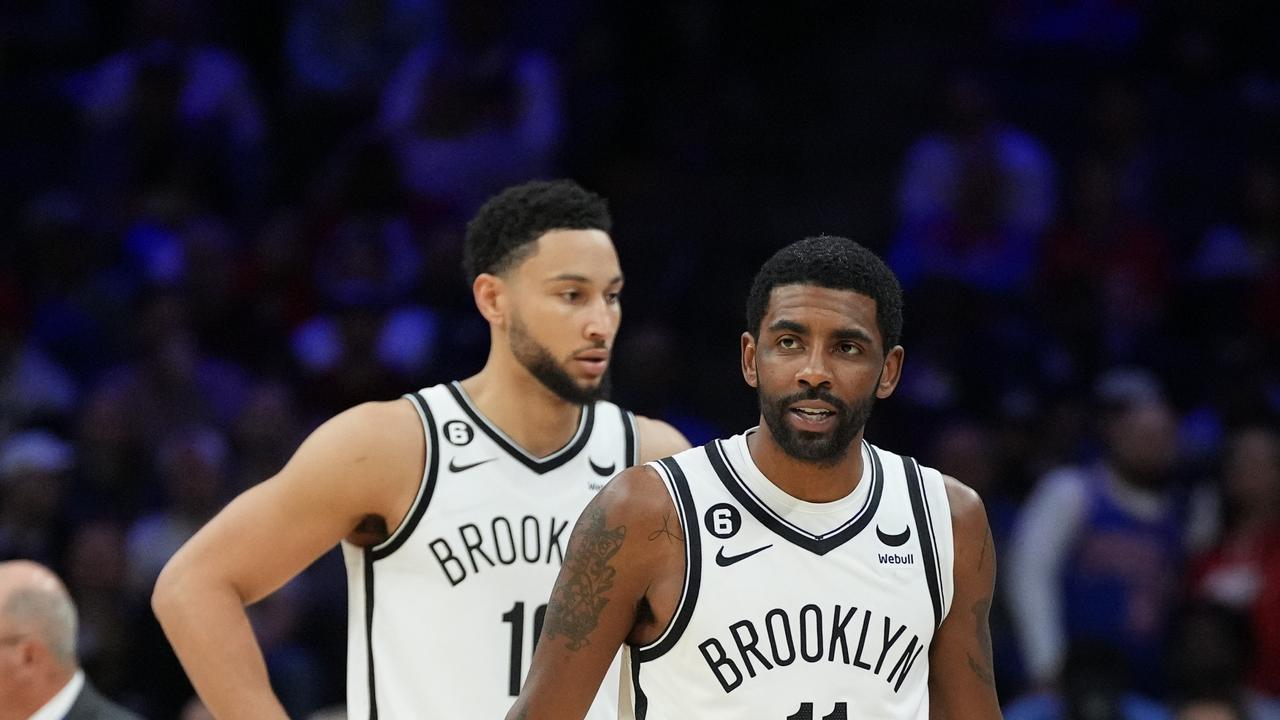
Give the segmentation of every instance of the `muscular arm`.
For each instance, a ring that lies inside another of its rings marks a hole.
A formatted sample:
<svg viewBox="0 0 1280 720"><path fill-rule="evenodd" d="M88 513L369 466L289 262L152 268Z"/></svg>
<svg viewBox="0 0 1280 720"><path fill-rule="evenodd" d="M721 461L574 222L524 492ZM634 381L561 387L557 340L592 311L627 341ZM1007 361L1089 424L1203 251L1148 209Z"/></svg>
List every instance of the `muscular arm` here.
<svg viewBox="0 0 1280 720"><path fill-rule="evenodd" d="M639 465L616 476L587 506L573 530L564 562L552 592L541 637L522 693L507 716L509 720L560 720L584 717L610 664L622 642L646 642L656 637L668 623L681 588L670 581L684 576L683 540L672 500L655 470Z"/></svg>
<svg viewBox="0 0 1280 720"><path fill-rule="evenodd" d="M199 695L217 718L286 718L285 712L271 690L265 664L244 609L279 588L354 530L369 516L380 516L393 528L410 505L422 467L425 442L415 411L406 400L362 405L342 413L318 428L302 445L280 473L237 497L178 551L160 574L152 598L153 609Z"/></svg>
<svg viewBox="0 0 1280 720"><path fill-rule="evenodd" d="M951 509L955 552L954 561L954 596L950 610L934 638L930 652L930 716L936 720L986 720L1002 718L994 683L992 648L988 617L993 596L996 562L992 538L982 502L974 491L948 476L946 480L948 498Z"/></svg>
<svg viewBox="0 0 1280 720"><path fill-rule="evenodd" d="M641 416L636 416L637 430L639 437L639 458L641 463L657 460L670 456L690 448L691 444L677 429L665 422Z"/></svg>

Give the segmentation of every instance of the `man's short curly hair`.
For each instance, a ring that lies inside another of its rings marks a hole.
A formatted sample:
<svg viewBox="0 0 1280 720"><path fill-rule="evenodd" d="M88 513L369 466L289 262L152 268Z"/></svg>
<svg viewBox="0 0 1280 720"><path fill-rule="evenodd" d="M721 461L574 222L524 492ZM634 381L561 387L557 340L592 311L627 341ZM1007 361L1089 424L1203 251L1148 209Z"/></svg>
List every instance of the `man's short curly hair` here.
<svg viewBox="0 0 1280 720"><path fill-rule="evenodd" d="M463 266L467 281L471 282L481 273L501 274L513 268L530 255L533 249L531 243L549 231L594 229L609 232L612 223L607 204L603 198L583 188L572 180L531 181L508 188L486 201L468 225L465 238Z"/></svg>
<svg viewBox="0 0 1280 720"><path fill-rule="evenodd" d="M877 322L883 341L885 352L897 345L900 339L903 321L903 297L901 287L894 273L880 258L863 246L847 238L823 235L798 241L783 248L766 261L754 279L746 304L747 331L758 338L773 288L780 286L798 284L841 290L850 290L867 296L876 301Z"/></svg>

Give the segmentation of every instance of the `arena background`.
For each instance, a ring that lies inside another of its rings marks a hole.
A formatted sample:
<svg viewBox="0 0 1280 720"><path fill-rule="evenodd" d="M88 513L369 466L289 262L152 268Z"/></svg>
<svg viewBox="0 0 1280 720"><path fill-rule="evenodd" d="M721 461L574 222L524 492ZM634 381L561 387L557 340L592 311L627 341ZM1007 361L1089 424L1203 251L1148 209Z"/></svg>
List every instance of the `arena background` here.
<svg viewBox="0 0 1280 720"><path fill-rule="evenodd" d="M798 3L373 0L228 4L194 1L13 0L0 8L0 214L0 558L35 557L60 571L81 606L84 665L101 689L155 718L178 717L191 691L148 610L149 585L169 554L231 496L274 472L318 421L352 404L471 374L482 365L488 336L460 276L460 242L466 218L496 189L532 177L571 176L610 199L627 285L614 369L615 398L639 412L673 421L696 443L752 425L756 401L737 371L744 298L752 273L776 247L825 232L852 237L888 257L907 287L905 382L872 418L869 439L957 476L983 493L1003 557L1025 501L1046 471L1099 456L1099 403L1163 388L1179 416L1168 494L1223 509L1187 519L1188 546L1171 553L1166 639L1176 648L1178 606L1214 594L1196 581L1203 553L1231 545L1249 508L1280 518L1280 458L1222 467L1240 427L1275 429L1280 400L1280 15L1273 3L1010 0L982 2ZM280 694L297 718L342 701L346 601L340 561L332 554L252 613ZM1227 598L1250 621L1255 653L1222 678L1223 694L1280 694L1277 650L1280 570L1273 569L1268 590ZM1000 695L1007 703L1036 689L1018 645L1003 579L993 618ZM1181 701L1173 649L1144 693L1171 707ZM1224 472L1257 480L1243 497Z"/></svg>

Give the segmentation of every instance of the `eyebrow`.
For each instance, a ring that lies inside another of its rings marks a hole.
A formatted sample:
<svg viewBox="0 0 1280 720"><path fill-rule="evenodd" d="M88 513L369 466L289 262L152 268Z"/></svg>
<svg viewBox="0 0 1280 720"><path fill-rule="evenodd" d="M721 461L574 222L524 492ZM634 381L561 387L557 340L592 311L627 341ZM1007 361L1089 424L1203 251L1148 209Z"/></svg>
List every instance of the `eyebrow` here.
<svg viewBox="0 0 1280 720"><path fill-rule="evenodd" d="M548 278L544 281L549 283L554 282L570 281L571 282L590 283L591 279L584 275L572 273L564 273ZM605 285L613 285L623 282L623 275L619 274L609 280Z"/></svg>
<svg viewBox="0 0 1280 720"><path fill-rule="evenodd" d="M843 340L847 339L856 340L868 344L873 344L874 340L869 334L858 328L847 327L835 330L832 334L835 338ZM776 321L769 326L769 330L775 332L787 331L802 334L810 333L808 326L792 320L781 319Z"/></svg>

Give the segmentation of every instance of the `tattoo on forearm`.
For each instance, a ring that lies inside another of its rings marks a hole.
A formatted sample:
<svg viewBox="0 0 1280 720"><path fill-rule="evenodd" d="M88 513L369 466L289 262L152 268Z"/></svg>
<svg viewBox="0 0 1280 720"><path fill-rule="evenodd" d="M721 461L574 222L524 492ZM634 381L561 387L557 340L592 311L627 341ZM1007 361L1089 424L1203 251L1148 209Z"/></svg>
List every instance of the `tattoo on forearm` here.
<svg viewBox="0 0 1280 720"><path fill-rule="evenodd" d="M619 550L626 535L625 525L606 530L604 512L598 508L589 507L580 519L581 535L570 547L561 576L552 592L543 630L545 637L563 636L567 639L566 648L576 651L589 644L588 636L596 628L601 614L608 601L605 593L612 588L616 571L609 562Z"/></svg>
<svg viewBox="0 0 1280 720"><path fill-rule="evenodd" d="M679 534L670 528L670 512L664 515L663 524L661 528L650 533L647 539L652 541L664 536L671 542L683 543L683 537Z"/></svg>
<svg viewBox="0 0 1280 720"><path fill-rule="evenodd" d="M976 638L983 655L981 659L975 659L971 653L967 655L970 668L981 681L990 687L995 688L995 683L993 669L993 651L988 618L991 602L990 597L976 602L971 610L975 617L975 626Z"/></svg>

